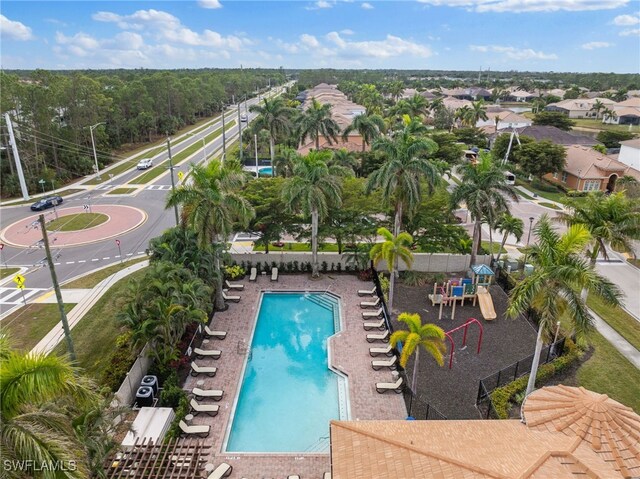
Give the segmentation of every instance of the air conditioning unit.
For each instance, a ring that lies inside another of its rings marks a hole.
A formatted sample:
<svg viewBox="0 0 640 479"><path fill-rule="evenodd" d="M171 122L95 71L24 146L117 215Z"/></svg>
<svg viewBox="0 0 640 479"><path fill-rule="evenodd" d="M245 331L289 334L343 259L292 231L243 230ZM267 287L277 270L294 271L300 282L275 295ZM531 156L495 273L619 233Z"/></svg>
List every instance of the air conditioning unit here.
<svg viewBox="0 0 640 479"><path fill-rule="evenodd" d="M136 403L138 407L152 407L154 402L154 392L152 387L142 386L138 388L136 395Z"/></svg>
<svg viewBox="0 0 640 479"><path fill-rule="evenodd" d="M142 378L141 382L141 386L151 387L153 390L154 395L157 396L158 394L159 385L157 377L152 375L147 375Z"/></svg>

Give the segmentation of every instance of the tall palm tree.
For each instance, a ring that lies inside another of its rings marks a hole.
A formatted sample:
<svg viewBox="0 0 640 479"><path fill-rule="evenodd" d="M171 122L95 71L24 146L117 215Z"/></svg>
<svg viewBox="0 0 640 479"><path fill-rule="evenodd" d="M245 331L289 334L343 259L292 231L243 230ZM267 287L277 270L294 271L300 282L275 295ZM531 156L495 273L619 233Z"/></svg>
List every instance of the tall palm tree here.
<svg viewBox="0 0 640 479"><path fill-rule="evenodd" d="M394 292L395 278L397 274L398 264L400 258L410 269L413 261L413 255L410 248L413 242L412 236L408 233L402 232L395 236L386 228L382 227L377 230L377 235L384 237L384 242L375 244L370 251L369 256L376 266L380 261L384 260L390 273L389 299L388 303L389 311L392 311Z"/></svg>
<svg viewBox="0 0 640 479"><path fill-rule="evenodd" d="M524 222L519 218L513 216L507 213L503 213L499 218L496 226L499 232L503 233L503 237L500 249L496 258L496 262L499 260L503 249L509 235L514 235L519 242L524 232Z"/></svg>
<svg viewBox="0 0 640 479"><path fill-rule="evenodd" d="M328 159L327 164L329 166L337 166L354 171L358 165L358 161L356 158L354 153L350 151L345 148L341 148L341 149L333 151L330 158Z"/></svg>
<svg viewBox="0 0 640 479"><path fill-rule="evenodd" d="M258 117L254 121L254 125L257 129L269 131L269 135L271 164L274 165L275 153L275 139L289 133L292 127L290 119L294 111L287 107L283 99L278 96L274 99L263 98L263 105L257 104L249 107L249 111L258 113Z"/></svg>
<svg viewBox="0 0 640 479"><path fill-rule="evenodd" d="M275 158L274 166L278 176L287 178L293 176L293 166L295 162L299 155L295 149L291 148L283 148L281 151L279 156Z"/></svg>
<svg viewBox="0 0 640 479"><path fill-rule="evenodd" d="M444 363L444 353L446 352L445 335L444 331L439 327L433 324L423 324L419 314L414 314L403 312L398 317L398 321L405 323L408 329L395 331L391 336L390 343L394 348L400 341L402 344L402 351L400 359L400 365L405 369L410 357L415 355L412 377L411 388L414 393L417 393L417 374L419 366L419 354L421 348L431 355L441 367Z"/></svg>
<svg viewBox="0 0 640 479"><path fill-rule="evenodd" d="M612 306L619 306L620 291L613 283L598 274L593 267L581 254L584 248L592 239L588 231L583 225L571 225L567 232L561 235L554 231L547 215L543 215L534 229L539 242L529 247L528 258L534 267L533 272L518 283L511 293L507 314L513 317L531 311L535 312L539 322L532 368L527 388L527 395L533 391L544 337L549 337L549 332L558 320L566 320L577 335L583 335L592 328L592 317L579 292L583 287Z"/></svg>
<svg viewBox="0 0 640 479"><path fill-rule="evenodd" d="M474 165L467 163L461 167L462 182L454 187L450 199L452 207L456 208L464 201L475 223L473 233L473 245L471 255L471 265L475 264L477 254L481 244L481 229L482 219L490 208L494 217L500 213L509 211L507 198L517 202L518 198L514 188L506 183L503 168L492 161L490 156L482 153L478 162Z"/></svg>
<svg viewBox="0 0 640 479"><path fill-rule="evenodd" d="M296 160L294 164L293 176L286 184L282 192L283 200L288 206L289 211L301 212L311 216L312 226L311 236L312 244L312 277L319 277L318 252L318 227L319 221L325 218L332 207L337 208L341 206L342 187L340 177L346 174L343 168L334 166L327 166L327 162L331 156L331 151L312 151L307 155Z"/></svg>
<svg viewBox="0 0 640 479"><path fill-rule="evenodd" d="M596 114L596 119L598 119L601 111L606 108L606 106L601 100L597 99L596 99L593 104L591 110L595 112Z"/></svg>
<svg viewBox="0 0 640 479"><path fill-rule="evenodd" d="M403 212L411 213L421 201L422 195L422 180L426 181L429 192L440 182L440 172L438 166L427 158L437 150L437 145L433 140L414 136L411 126L407 125L404 129L398 132L391 139L387 137L376 139L371 150L383 153L385 157L383 165L369 176L366 188L367 194L377 188L381 188L385 203L394 204L394 235L398 235L401 229Z"/></svg>
<svg viewBox="0 0 640 479"><path fill-rule="evenodd" d="M354 131L358 132L362 138L362 151L364 152L367 145L370 145L372 141L379 137L385 128L384 120L379 115L373 114L360 114L355 117L350 125L345 128L342 135L343 140L346 142L350 133Z"/></svg>
<svg viewBox="0 0 640 479"><path fill-rule="evenodd" d="M480 120L488 120L488 118L485 105L484 100L481 99L472 103L471 108L471 112L469 118L470 124L469 126L475 127Z"/></svg>
<svg viewBox="0 0 640 479"><path fill-rule="evenodd" d="M239 192L246 179L238 164L227 161L223 167L219 161L213 161L205 167L197 165L192 166L191 174L192 182L181 186L170 193L167 199L166 208L176 205L183 205L182 221L196 232L200 248L215 252L215 268L217 276L216 295L215 305L217 309L225 309L225 303L222 295L223 279L220 248L213 248L214 242L224 245L235 224L246 227L254 213L252 208L248 202Z"/></svg>
<svg viewBox="0 0 640 479"><path fill-rule="evenodd" d="M97 401L94 384L78 374L78 370L72 366L68 358L51 355L24 353L4 349L0 362L0 446L5 461L25 461L27 470L18 468L3 468L3 477L11 478L38 477L52 479L60 477L73 478L88 478L86 451L75 435L72 422L82 409ZM77 470L69 471L63 476L53 470L36 472L35 467L45 463L58 462L70 470L70 463L76 462Z"/></svg>
<svg viewBox="0 0 640 479"><path fill-rule="evenodd" d="M298 125L299 133L300 143L304 143L308 136L315 142L316 150L319 150L319 141L322 136L328 141L330 145L334 142L337 142L340 129L339 125L333 119L331 115L331 104L321 104L313 97L311 104L301 117Z"/></svg>

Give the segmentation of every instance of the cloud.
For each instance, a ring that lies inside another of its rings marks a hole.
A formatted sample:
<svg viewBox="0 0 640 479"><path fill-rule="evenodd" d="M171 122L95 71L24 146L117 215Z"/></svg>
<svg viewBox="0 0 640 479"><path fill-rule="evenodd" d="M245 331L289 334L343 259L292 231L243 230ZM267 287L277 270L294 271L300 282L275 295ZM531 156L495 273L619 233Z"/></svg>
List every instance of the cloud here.
<svg viewBox="0 0 640 479"><path fill-rule="evenodd" d="M640 36L640 29L626 29L628 30L624 30L619 33L620 36Z"/></svg>
<svg viewBox="0 0 640 479"><path fill-rule="evenodd" d="M222 5L219 0L199 0L198 3L200 7L207 9L217 9L222 8Z"/></svg>
<svg viewBox="0 0 640 479"><path fill-rule="evenodd" d="M614 44L607 42L601 42L596 41L592 42L586 43L582 45L582 48L586 50L592 50L600 48L605 48L614 46Z"/></svg>
<svg viewBox="0 0 640 479"><path fill-rule="evenodd" d="M488 45L470 45L470 50L484 53L489 52L503 53L508 59L515 60L557 60L558 58L556 54L549 54L531 49L519 49L512 46Z"/></svg>
<svg viewBox="0 0 640 479"><path fill-rule="evenodd" d="M626 15L620 15L615 17L612 24L619 26L630 26L635 25L640 23L640 14L632 15L624 14Z"/></svg>
<svg viewBox="0 0 640 479"><path fill-rule="evenodd" d="M0 14L0 36L4 39L9 39L23 41L32 40L34 37L31 28L18 21L13 21Z"/></svg>
<svg viewBox="0 0 640 479"><path fill-rule="evenodd" d="M334 3L331 2L326 0L317 0L317 1L312 4L312 5L305 7L308 11L309 10L328 9L333 7Z"/></svg>
<svg viewBox="0 0 640 479"><path fill-rule="evenodd" d="M630 0L417 0L418 2L434 6L459 7L478 12L510 12L514 13L531 12L579 11L587 11L611 9L618 8L627 5Z"/></svg>
<svg viewBox="0 0 640 479"><path fill-rule="evenodd" d="M60 32L56 32L55 36L56 46L53 47L53 51L63 58L74 57L74 60L83 59L92 59L99 62L116 66L134 66L149 63L149 59L143 50L148 49L140 33L120 32L115 37L106 39L98 39L88 34L80 32L72 36L67 36Z"/></svg>
<svg viewBox="0 0 640 479"><path fill-rule="evenodd" d="M374 9L373 5L367 2L363 2L361 5L361 8L369 10L370 9Z"/></svg>
<svg viewBox="0 0 640 479"><path fill-rule="evenodd" d="M426 46L413 42L405 40L399 37L388 34L384 40L375 41L362 41L358 42L345 40L336 32L331 32L326 35L327 40L335 46L338 50L338 54L348 57L363 57L386 58L407 54L409 55L426 58L432 55L431 50Z"/></svg>
<svg viewBox="0 0 640 479"><path fill-rule="evenodd" d="M317 48L321 45L320 44L315 36L307 34L304 34L300 35L300 40L302 44L308 47L313 48Z"/></svg>
<svg viewBox="0 0 640 479"><path fill-rule="evenodd" d="M356 33L353 30L349 29L344 29L340 31L341 34L346 35L353 35Z"/></svg>

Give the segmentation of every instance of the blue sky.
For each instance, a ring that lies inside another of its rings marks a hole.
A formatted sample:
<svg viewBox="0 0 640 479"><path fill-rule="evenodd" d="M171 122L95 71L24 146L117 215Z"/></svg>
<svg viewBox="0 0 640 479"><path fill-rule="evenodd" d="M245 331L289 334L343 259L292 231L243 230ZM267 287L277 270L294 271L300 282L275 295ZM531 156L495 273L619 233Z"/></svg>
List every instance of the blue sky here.
<svg viewBox="0 0 640 479"><path fill-rule="evenodd" d="M230 1L220 0L135 2L125 1L51 1L43 2L2 0L0 21L2 68L35 68L58 69L93 68L141 68L258 67L312 68L393 68L471 70L590 71L640 73L640 0L467 0L363 1L349 0L288 1Z"/></svg>

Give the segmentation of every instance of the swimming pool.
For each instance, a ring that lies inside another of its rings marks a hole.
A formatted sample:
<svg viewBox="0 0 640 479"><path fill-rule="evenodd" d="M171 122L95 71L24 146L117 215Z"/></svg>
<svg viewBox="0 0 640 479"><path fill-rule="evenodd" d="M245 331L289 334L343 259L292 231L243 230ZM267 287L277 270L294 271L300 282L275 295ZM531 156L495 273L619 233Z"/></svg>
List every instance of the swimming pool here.
<svg viewBox="0 0 640 479"><path fill-rule="evenodd" d="M273 176L273 171L272 167L267 167L263 168L260 168L259 171L259 175L262 176Z"/></svg>
<svg viewBox="0 0 640 479"><path fill-rule="evenodd" d="M348 419L346 379L328 368L328 337L340 330L339 300L332 295L321 293L280 293L264 292L262 296L250 349L245 365L243 378L226 441L226 452L328 452L329 421L333 419Z"/></svg>

